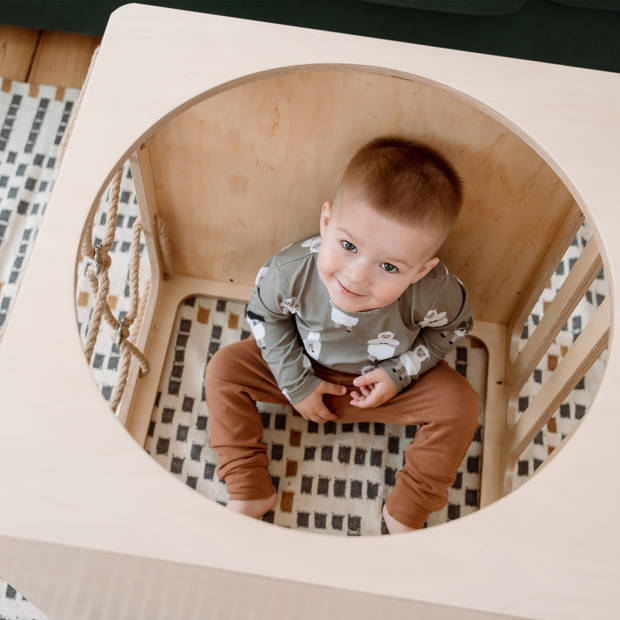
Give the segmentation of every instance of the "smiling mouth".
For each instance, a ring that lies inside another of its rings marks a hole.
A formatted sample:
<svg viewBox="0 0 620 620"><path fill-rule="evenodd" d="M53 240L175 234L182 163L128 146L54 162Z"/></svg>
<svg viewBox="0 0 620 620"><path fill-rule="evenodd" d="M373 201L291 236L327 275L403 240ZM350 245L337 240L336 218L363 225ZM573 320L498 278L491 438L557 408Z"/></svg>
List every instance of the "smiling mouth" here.
<svg viewBox="0 0 620 620"><path fill-rule="evenodd" d="M336 279L336 281L340 287L341 291L350 296L355 297L362 297L363 295L358 294L351 291L343 285L340 281Z"/></svg>

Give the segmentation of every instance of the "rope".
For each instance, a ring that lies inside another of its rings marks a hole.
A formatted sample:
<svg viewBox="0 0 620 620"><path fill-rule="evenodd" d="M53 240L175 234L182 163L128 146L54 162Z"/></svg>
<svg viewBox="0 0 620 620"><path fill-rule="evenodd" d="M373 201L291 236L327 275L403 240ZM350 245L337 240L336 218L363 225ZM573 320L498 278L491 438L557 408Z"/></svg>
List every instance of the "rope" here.
<svg viewBox="0 0 620 620"><path fill-rule="evenodd" d="M110 285L108 271L111 264L109 252L113 244L116 230L122 166L115 174L111 183L108 199L108 209L106 219L106 226L103 240L89 254L94 260L94 265L89 265L86 275L91 286L95 299L93 310L86 337L85 352L88 363L90 364L103 317L116 334L116 340L121 356L119 371L119 378L111 399L111 406L113 410L117 409L125 389L132 357L136 358L140 367L141 374L147 373L149 369L148 361L143 354L129 339L130 329L135 320L139 316L137 334L143 319L150 283L147 283L146 290L141 301L139 294L139 271L141 222L137 219L132 229L132 239L130 249L130 272L129 276L130 296L130 308L125 317L120 321L115 318L109 306L108 299Z"/></svg>
<svg viewBox="0 0 620 620"><path fill-rule="evenodd" d="M135 341L140 331L144 317L146 309L147 303L150 293L150 280L147 280L144 291L140 297L140 301L138 309L138 313L135 322L133 326L133 336Z"/></svg>
<svg viewBox="0 0 620 620"><path fill-rule="evenodd" d="M96 246L94 252L95 268L90 264L86 275L93 286L93 276L98 279L97 287L92 286L95 297L95 302L92 317L88 328L85 346L86 359L90 365L95 344L100 327L102 315L106 309L111 314L107 301L109 290L108 266L112 263L108 253L112 245L116 228L118 204L122 167L115 173L109 195L105 234L104 238L100 245Z"/></svg>
<svg viewBox="0 0 620 620"><path fill-rule="evenodd" d="M130 328L137 316L139 300L139 271L140 237L142 226L139 220L136 220L132 230L132 239L130 251L131 258L130 265L130 308L127 314L119 326L119 346L121 353L121 363L119 371L119 378L111 400L112 409L116 410L124 392L128 376L132 356L137 358L141 371L144 375L149 369L148 361L135 345L128 340Z"/></svg>

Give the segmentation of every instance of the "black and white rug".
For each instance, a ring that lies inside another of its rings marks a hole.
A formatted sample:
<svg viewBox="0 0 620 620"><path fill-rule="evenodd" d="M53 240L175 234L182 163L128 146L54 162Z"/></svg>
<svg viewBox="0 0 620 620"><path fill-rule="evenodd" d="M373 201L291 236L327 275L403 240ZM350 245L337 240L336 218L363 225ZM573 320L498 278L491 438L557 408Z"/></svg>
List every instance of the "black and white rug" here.
<svg viewBox="0 0 620 620"><path fill-rule="evenodd" d="M332 422L321 425L306 420L294 414L291 406L260 403L259 407L270 460L270 472L278 492L278 505L264 519L281 526L301 528L326 534L369 535L388 533L382 526L381 509L395 483L396 472L403 467L405 446L415 437L416 427L371 423L347 424ZM203 379L205 365L218 348L250 335L250 329L244 319L245 304L202 297L187 299L178 311L173 342L169 350L146 444L147 451L164 467L194 489L224 505L228 499L224 484L215 475L217 455L209 446L209 416L206 404ZM479 476L482 432L478 430L449 493L449 504L429 517L428 526L462 516L478 509ZM486 372L486 350L469 339L450 354L448 362L467 377L483 395Z"/></svg>

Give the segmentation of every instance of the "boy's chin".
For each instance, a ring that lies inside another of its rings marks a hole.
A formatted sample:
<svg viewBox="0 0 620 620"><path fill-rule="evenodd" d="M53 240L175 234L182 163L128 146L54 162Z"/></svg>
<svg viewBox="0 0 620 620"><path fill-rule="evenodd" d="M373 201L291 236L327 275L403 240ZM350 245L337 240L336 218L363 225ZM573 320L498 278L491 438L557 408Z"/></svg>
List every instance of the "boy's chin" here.
<svg viewBox="0 0 620 620"><path fill-rule="evenodd" d="M321 279L326 288L332 304L340 310L344 312L362 312L368 310L374 309L366 297L352 298L341 291L340 290L337 282L333 279L329 279L330 283L329 285L325 283L325 279L321 274Z"/></svg>
<svg viewBox="0 0 620 620"><path fill-rule="evenodd" d="M339 309L344 312L362 312L375 309L368 301L366 298L352 299L345 297L347 296L336 294L337 295L330 294L330 298L333 304Z"/></svg>

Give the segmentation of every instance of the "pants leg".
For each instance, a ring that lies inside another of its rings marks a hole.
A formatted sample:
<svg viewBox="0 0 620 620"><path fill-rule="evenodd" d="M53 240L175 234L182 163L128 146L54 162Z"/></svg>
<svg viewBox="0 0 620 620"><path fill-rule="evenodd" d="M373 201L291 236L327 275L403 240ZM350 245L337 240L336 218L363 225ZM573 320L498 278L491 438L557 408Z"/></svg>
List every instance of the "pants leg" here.
<svg viewBox="0 0 620 620"><path fill-rule="evenodd" d="M405 465L387 502L388 511L398 521L414 528L422 527L429 514L443 507L447 501L447 489L452 483L477 427L480 404L478 396L466 379L442 360L438 365L388 402L376 408L362 409L350 405L350 396L324 396L325 405L339 417L339 422L378 422L419 426L416 436L406 450ZM274 491L267 469L268 463L265 445L262 441L262 425L254 401L287 404L252 337L219 350L207 365L206 388L211 428L211 446L218 452L220 461L217 474L226 481L232 499L257 499L267 497ZM316 364L314 368L316 374L323 379L352 388L355 375L337 372Z"/></svg>
<svg viewBox="0 0 620 620"><path fill-rule="evenodd" d="M376 408L362 409L350 405L350 395L340 396L325 395L324 400L327 407L339 417L339 422L364 422L371 421L405 425L418 425L417 434L406 449L404 469L398 473L395 487L387 500L387 511L400 522L413 528L421 528L430 513L440 509L447 503L447 490L455 480L458 468L465 455L477 428L480 409L480 398L465 378L449 366L445 360L441 360L437 365L389 401ZM316 374L326 380L345 384L351 388L354 375L347 377L321 366L315 369Z"/></svg>
<svg viewBox="0 0 620 620"><path fill-rule="evenodd" d="M263 428L255 401L290 404L279 389L269 368L263 359L253 337L223 347L213 356L207 365L205 380L205 388L209 417L211 447L218 452L219 464L216 473L221 479L225 480L231 499L260 499L268 497L275 491L268 469L267 445L262 442Z"/></svg>

